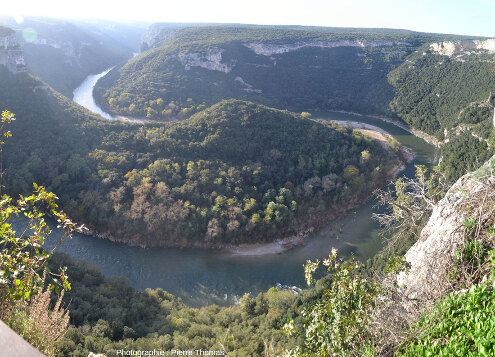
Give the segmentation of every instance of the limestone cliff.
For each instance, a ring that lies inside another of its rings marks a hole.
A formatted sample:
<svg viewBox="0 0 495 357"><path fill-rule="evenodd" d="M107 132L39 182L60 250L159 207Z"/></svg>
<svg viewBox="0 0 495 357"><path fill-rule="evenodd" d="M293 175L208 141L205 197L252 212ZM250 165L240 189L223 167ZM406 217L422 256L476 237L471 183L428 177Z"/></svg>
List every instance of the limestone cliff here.
<svg viewBox="0 0 495 357"><path fill-rule="evenodd" d="M54 49L59 51L62 56L64 64L71 66L79 66L81 61L81 57L85 47L91 47L93 43L85 41L79 41L59 40L52 38L45 37L41 35L37 35L37 39L25 44L28 46L48 46Z"/></svg>
<svg viewBox="0 0 495 357"><path fill-rule="evenodd" d="M361 48L372 47L388 47L400 45L409 46L411 44L404 42L382 41L365 41L343 40L337 41L322 41L300 42L289 44L244 43L243 45L259 55L269 56L282 54L309 47L329 48L340 47L357 47ZM235 64L235 61L228 63L222 61L222 56L223 50L218 48L211 50L204 54L194 53L181 53L177 56L187 71L192 67L201 67L210 70L218 71L226 73L230 72ZM259 93L259 89L254 89L247 85L245 91ZM383 50L384 53L396 53L389 51Z"/></svg>
<svg viewBox="0 0 495 357"><path fill-rule="evenodd" d="M492 173L495 162L494 157L474 173L469 173L460 178L448 191L444 198L435 206L431 215L418 240L405 255L406 261L410 264L410 268L405 272L400 273L397 277L397 282L405 297L411 300L431 301L442 296L450 290L449 273L456 258L456 254L465 244L466 236L464 223L470 206L475 204L478 197L495 192L495 178Z"/></svg>
<svg viewBox="0 0 495 357"><path fill-rule="evenodd" d="M489 39L485 40L468 40L446 41L430 44L430 50L434 53L451 57L456 57L472 53L478 51L486 51L490 53L495 53L495 39Z"/></svg>
<svg viewBox="0 0 495 357"><path fill-rule="evenodd" d="M142 38L142 50L145 50L149 48L158 47L161 42L165 40L175 36L180 28L187 26L184 24L176 24L160 23L156 23L152 24L144 34Z"/></svg>
<svg viewBox="0 0 495 357"><path fill-rule="evenodd" d="M26 65L24 57L24 53L17 39L14 31L4 27L0 27L0 65L3 65L7 67L7 69L13 73L26 72Z"/></svg>
<svg viewBox="0 0 495 357"><path fill-rule="evenodd" d="M298 42L290 44L277 44L255 43L248 43L244 45L259 55L270 56L277 54L281 54L307 47L332 48L339 47L358 47L362 48L369 47L390 47L399 45L410 46L410 44L406 42L382 41L368 41L346 40L340 40L336 41L324 41Z"/></svg>
<svg viewBox="0 0 495 357"><path fill-rule="evenodd" d="M196 53L181 53L177 56L184 66L187 71L192 67L201 67L210 70L221 71L219 72L229 73L232 69L231 65L222 62L222 50L215 50L207 53L203 55Z"/></svg>

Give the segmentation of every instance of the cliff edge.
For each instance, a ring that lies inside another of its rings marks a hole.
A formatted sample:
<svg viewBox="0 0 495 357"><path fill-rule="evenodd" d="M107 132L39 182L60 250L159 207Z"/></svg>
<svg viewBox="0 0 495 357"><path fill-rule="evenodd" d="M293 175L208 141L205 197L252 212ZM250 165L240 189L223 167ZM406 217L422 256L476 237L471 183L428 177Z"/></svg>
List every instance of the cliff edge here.
<svg viewBox="0 0 495 357"><path fill-rule="evenodd" d="M405 258L410 265L409 269L397 275L397 282L406 299L422 302L433 301L454 290L449 275L454 268L455 263L468 240L467 228L470 220L476 219L476 225L481 226L493 218L493 214L490 199L495 193L495 179L493 172L495 165L495 157L493 157L479 169L462 177L449 189L444 198L440 200L433 210L431 215L418 240L406 253Z"/></svg>

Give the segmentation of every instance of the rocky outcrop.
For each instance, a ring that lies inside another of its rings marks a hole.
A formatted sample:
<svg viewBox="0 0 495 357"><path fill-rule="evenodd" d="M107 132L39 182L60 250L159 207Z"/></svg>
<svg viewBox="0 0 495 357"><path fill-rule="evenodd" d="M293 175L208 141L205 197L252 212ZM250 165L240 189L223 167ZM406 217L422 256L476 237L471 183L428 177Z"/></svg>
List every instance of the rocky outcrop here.
<svg viewBox="0 0 495 357"><path fill-rule="evenodd" d="M255 43L246 43L245 46L259 55L270 56L278 54L281 54L297 50L307 47L334 48L335 47L358 47L362 48L369 47L390 47L399 45L410 46L410 44L406 42L382 41L369 41L347 40L340 40L338 41L326 41L298 42L290 44L277 44Z"/></svg>
<svg viewBox="0 0 495 357"><path fill-rule="evenodd" d="M9 71L13 73L25 72L27 69L24 56L24 53L15 35L15 31L10 31L4 30L0 36L0 65L6 66Z"/></svg>
<svg viewBox="0 0 495 357"><path fill-rule="evenodd" d="M179 59L184 66L186 70L190 70L191 67L201 67L210 70L221 71L219 72L229 73L233 67L226 63L222 63L222 50L218 50L216 51L212 51L205 54L191 53L181 53L178 55Z"/></svg>
<svg viewBox="0 0 495 357"><path fill-rule="evenodd" d="M473 52L482 50L486 51L490 53L495 53L495 39L489 39L485 40L468 40L446 41L431 44L430 47L431 51L437 54L444 55L450 57L455 57L464 55L469 54Z"/></svg>
<svg viewBox="0 0 495 357"><path fill-rule="evenodd" d="M156 23L151 25L143 36L142 41L142 47L144 50L150 48L156 47L163 41L170 38L174 37L177 33L179 29L186 26L185 24L176 24L160 23Z"/></svg>
<svg viewBox="0 0 495 357"><path fill-rule="evenodd" d="M262 93L262 91L263 90L254 88L252 85L246 82L239 76L237 76L234 80L242 84L245 88L243 88L243 90L249 93Z"/></svg>
<svg viewBox="0 0 495 357"><path fill-rule="evenodd" d="M74 42L68 41L60 41L49 38L42 37L41 35L38 35L36 39L28 43L28 45L47 46L55 49L60 50L63 57L64 63L70 66L80 65L81 56L85 47L89 47L93 46L93 43L81 41Z"/></svg>
<svg viewBox="0 0 495 357"><path fill-rule="evenodd" d="M466 234L463 223L466 218L466 208L475 197L484 191L488 187L492 187L495 183L494 177L490 175L483 175L482 172L491 172L492 163L493 158L475 173L469 173L459 179L449 190L446 195L434 208L430 218L422 231L419 239L409 250L405 255L406 261L410 264L410 268L397 276L397 282L406 299L410 300L431 301L443 296L450 288L448 276L454 262L456 253L464 246Z"/></svg>

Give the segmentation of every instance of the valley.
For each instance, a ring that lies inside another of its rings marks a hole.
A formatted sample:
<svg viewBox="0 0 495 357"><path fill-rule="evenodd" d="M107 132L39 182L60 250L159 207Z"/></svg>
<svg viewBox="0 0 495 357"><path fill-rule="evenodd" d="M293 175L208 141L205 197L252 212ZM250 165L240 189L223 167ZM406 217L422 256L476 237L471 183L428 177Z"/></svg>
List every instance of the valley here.
<svg viewBox="0 0 495 357"><path fill-rule="evenodd" d="M128 246L78 234L60 246L59 251L84 260L101 269L104 274L110 276L126 276L135 289L161 288L181 298L188 304L194 306L201 306L214 303L222 306L236 304L243 294L249 292L254 296L272 286L289 287L293 286L304 287L304 278L300 263L310 259L321 259L321 252L335 246L345 257L353 254L363 260L373 257L382 247L383 243L379 235L380 227L371 218L374 201L369 201L305 237L303 246L295 246L289 252L279 244L270 243L218 251L209 251L190 249L146 249ZM338 121L343 124L349 122L358 123L382 130L391 135L400 143L414 152L415 158L408 163L402 175L413 177L415 164L431 166L437 161L437 152L434 147L403 129L395 125L373 117L334 112L334 113L316 113L314 117ZM90 97L93 89L89 86L83 86L80 95Z"/></svg>
<svg viewBox="0 0 495 357"><path fill-rule="evenodd" d="M495 49L491 38L390 29L200 23L162 23L65 20L31 17L22 20L0 16L0 105L2 109L0 185L4 197L0 206L0 274L0 317L20 335L49 356L113 356L124 350L211 350L234 356L414 356L424 350L446 355L455 351L495 351L485 325L462 327L469 334L458 334L449 319L470 323L470 312L449 316L465 298L470 300L477 319L489 320L494 291L493 190L495 159ZM49 341L31 313L42 296L46 316L57 316L60 305L68 311L51 329L61 333ZM73 227L69 217L82 226L68 240L58 241Z"/></svg>

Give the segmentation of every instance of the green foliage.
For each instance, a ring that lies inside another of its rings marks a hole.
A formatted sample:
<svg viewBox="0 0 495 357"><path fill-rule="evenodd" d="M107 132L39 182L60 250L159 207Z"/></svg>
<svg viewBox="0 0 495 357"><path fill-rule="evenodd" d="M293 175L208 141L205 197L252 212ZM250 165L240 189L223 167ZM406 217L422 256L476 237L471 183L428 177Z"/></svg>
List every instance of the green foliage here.
<svg viewBox="0 0 495 357"><path fill-rule="evenodd" d="M403 356L489 356L495 354L495 344L493 338L495 334L495 295L492 287L487 285L473 286L469 290L458 294L451 294L440 302L432 312L427 314L421 319L413 333L415 335L399 354Z"/></svg>
<svg viewBox="0 0 495 357"><path fill-rule="evenodd" d="M434 37L407 32L297 28L214 27L182 29L159 48L150 50L107 75L95 90L102 105L120 113L163 120L186 119L181 123L135 125L102 121L49 90L39 89L41 83L24 73L14 77L0 68L0 99L24 118L14 123L20 135L6 145L7 187L15 192L26 192L35 178L49 188L35 186L35 193L14 202L6 195L0 201L2 244L1 261L2 303L29 299L40 282L39 272L50 253L40 249L49 231L42 217L47 208L69 232L75 226L58 211L52 189L63 198L64 207L100 231L107 232L130 244L219 246L292 233L311 217L304 213L313 206L331 210L357 197L364 197L385 178L370 175L379 167L386 173L392 157L379 146L346 128L310 120L307 111L300 115L239 101L224 101L205 110L206 106L227 98L241 98L294 110L341 109L397 115L413 126L442 138L445 127L466 129L442 147L442 167L451 181L492 155L492 148L483 139L493 140L491 124L492 103L481 103L493 88L492 58L484 53L465 56L464 62L432 54L422 44ZM124 279L103 277L97 270L60 256L51 257L53 266L68 265L74 287L67 297L71 302L71 329L59 347L62 355L85 356L91 351L109 354L116 349L185 348L224 349L232 355L282 354L301 345L303 355L360 355L373 353L370 317L379 288L365 276L360 262L338 260L335 251L323 263L331 274L317 282L314 277L320 262L308 262L305 268L307 282L317 286L298 295L273 288L255 298L245 295L238 306L190 308L163 290L134 291ZM402 351L405 355L493 354L493 290L485 284L449 297L419 323L416 335ZM400 253L407 249L432 206L443 196L438 170L429 177L424 167L418 167L416 187L406 180L398 180L392 209L394 222L409 220L401 239L393 240L393 251L380 260L385 271L395 273L407 267ZM286 54L274 54L273 60L247 49L246 43L284 44L336 40L398 41L389 48L305 48ZM212 71L192 65L188 70L176 53L205 55L222 51L222 65L236 64L230 72ZM459 265L467 261L476 267L495 257L488 245L470 239L459 257ZM23 213L31 222L20 237L10 230L9 217ZM41 75L66 93L68 84L56 83L49 73ZM33 68L54 57L50 49ZM65 290L69 288L64 270L58 275ZM467 219L464 226L472 234L475 221ZM102 65L94 63L74 75L79 77L88 70ZM2 121L8 124L14 116L4 111Z"/></svg>
<svg viewBox="0 0 495 357"><path fill-rule="evenodd" d="M34 184L34 193L26 197L21 196L15 202L10 196L3 194L0 200L0 252L0 316L4 318L16 300L28 301L44 281L41 276L50 253L42 248L45 238L51 233L43 217L47 213L56 218L64 232L61 238L60 242L76 229L75 225L64 213L57 210L56 197L53 193L47 192L45 188ZM11 132L6 130L6 126L16 119L12 113L6 110L2 112L0 134L4 137L11 137ZM14 231L10 223L11 218L23 214L27 219L28 223L21 235ZM69 289L70 285L66 279L63 270L59 274L60 282L64 289ZM53 285L54 288L59 289L59 285Z"/></svg>
<svg viewBox="0 0 495 357"><path fill-rule="evenodd" d="M198 309L186 306L177 298L161 289L140 291L132 288L127 280L123 278L103 276L100 271L81 261L76 261L66 255L55 254L48 264L53 267L64 265L71 277L72 289L63 297L70 310L71 326L64 338L58 345L60 356L88 356L89 352L102 353L114 355L116 349L146 350L153 348L166 350L183 349L224 350L231 356L258 356L272 349L276 355L282 355L286 348L295 348L300 342L299 338L286 336L282 331L283 324L289 319L295 319L296 328L301 329L301 318L297 311L299 306L304 305L318 294L314 291L297 295L292 292L273 288L253 298L247 294L241 298L239 304L231 307L205 306Z"/></svg>
<svg viewBox="0 0 495 357"><path fill-rule="evenodd" d="M493 133L493 103L487 101L491 93L495 92L493 62L493 55L480 51L452 57L442 56L434 53L426 45L410 55L403 64L388 74L389 81L394 88L394 97L390 107L399 117L412 126L438 138L448 140L441 148L442 162L441 166L450 184L464 174L477 168L495 153L492 145L488 145L484 138L490 142Z"/></svg>
<svg viewBox="0 0 495 357"><path fill-rule="evenodd" d="M487 118L489 107L480 106L480 102L485 102L491 92L495 92L493 64L493 55L481 53L465 54L461 59L438 55L431 52L428 47L424 46L416 53L409 56L405 62L389 74L389 79L394 89L395 94L391 106L394 112L410 125L427 133L442 138L444 128L450 129L461 123L476 123Z"/></svg>
<svg viewBox="0 0 495 357"><path fill-rule="evenodd" d="M10 131L6 129L6 126L12 123L12 121L16 119L15 118L14 114L6 110L3 110L1 114L1 121L0 132L4 138L7 138L13 135L11 133ZM0 141L0 145L4 145L4 141Z"/></svg>
<svg viewBox="0 0 495 357"><path fill-rule="evenodd" d="M494 147L474 137L470 133L466 133L459 136L454 137L447 143L442 146L441 151L443 159L441 164L441 168L450 184L454 182L461 176L478 168L485 162L495 154Z"/></svg>
<svg viewBox="0 0 495 357"><path fill-rule="evenodd" d="M424 219L418 224L401 231L382 230L381 233L386 244L375 256L366 262L366 269L375 271L378 274L382 274L397 271L401 271L408 267L403 258L408 249L415 243L422 229L426 223L429 217L424 217Z"/></svg>
<svg viewBox="0 0 495 357"><path fill-rule="evenodd" d="M401 255L397 254L393 256L389 259L389 260L384 271L388 274L394 274L394 275L398 274L403 271L409 269L410 265L406 260L404 255Z"/></svg>
<svg viewBox="0 0 495 357"><path fill-rule="evenodd" d="M64 269L59 267L59 273L51 273L47 270L46 263L54 251L77 227L64 213L58 210L57 197L43 187L34 183L34 193L26 197L20 195L17 200L13 200L9 195L3 194L0 199L0 318L25 339L45 354L52 356L57 349L53 346L61 337L65 331L69 318L60 304L64 292L71 288ZM51 232L44 219L47 214L56 219L62 232L59 242L52 251L48 252L43 248L43 244ZM4 110L1 115L0 136L6 138L12 136L6 126L16 119L11 112ZM27 223L22 232L14 231L10 222L12 217L23 215L26 219ZM63 289L58 301L52 311L50 308L50 291L54 290L60 295L60 289ZM0 141L0 145L4 145L4 141Z"/></svg>
<svg viewBox="0 0 495 357"><path fill-rule="evenodd" d="M479 124L484 121L488 120L491 121L493 114L493 106L487 103L482 103L482 105L478 104L470 105L459 113L459 122L466 124Z"/></svg>
<svg viewBox="0 0 495 357"><path fill-rule="evenodd" d="M371 313L379 287L372 281L364 277L361 271L363 266L353 258L346 262L337 258L337 252L334 248L328 259L323 260L323 265L327 266L331 281L329 289L324 290L321 298L303 310L305 328L304 341L304 350L301 355L314 356L360 356L370 352L372 347L370 343L371 335ZM319 265L319 261L309 262L305 265L306 279L309 286L315 283L313 275ZM289 325L285 328L290 330Z"/></svg>
<svg viewBox="0 0 495 357"><path fill-rule="evenodd" d="M52 193L47 192L44 187L34 185L34 194L27 197L22 197L14 204L11 197L3 195L0 202L0 230L1 234L0 245L4 248L0 253L0 273L2 285L1 294L1 301L29 300L32 293L36 291L42 280L40 275L44 269L44 265L50 254L42 248L45 238L51 233L43 218L46 210L56 218L65 231L63 239L76 228L66 215L57 211L56 196ZM28 220L28 225L21 235L16 234L9 222L12 216L23 214ZM66 280L62 270L61 276L64 289L71 287Z"/></svg>
<svg viewBox="0 0 495 357"><path fill-rule="evenodd" d="M303 118L299 115L239 101L224 101L180 123L135 125L118 122L99 120L52 92L38 91L33 94L29 88L39 83L26 74L14 76L4 72L0 88L17 88L17 91L0 90L0 96L8 105L21 113L23 119L12 124L17 134L8 145L4 158L8 174L7 187L14 192L27 192L35 179L60 196L64 208L75 219L124 242L152 246L212 246L266 239L293 233L303 225L311 223L303 219L309 207L322 207L325 211L338 208L352 197L366 196L372 189L382 183L394 157L379 145L363 136L353 134L351 129ZM345 167L354 167L352 177L343 177ZM370 152L370 159L363 162L362 151ZM379 165L382 169L380 175L371 175ZM31 97L30 104L19 98ZM366 184L355 185L356 179Z"/></svg>
<svg viewBox="0 0 495 357"><path fill-rule="evenodd" d="M236 98L296 111L316 109L345 110L386 115L400 118L413 127L443 139L445 129L449 129L450 142L442 148L443 168L451 182L480 163L494 151L482 141L476 143L469 133L484 139L491 138L493 105L485 100L494 90L493 55L481 51L450 58L433 53L428 44L435 41L455 39L451 36L389 31L321 28L263 28L248 26L209 26L178 28L158 47L144 53L111 73L100 81L95 89L97 100L106 108L123 114L162 120L183 120L199 110L199 106L212 104L226 98ZM354 41L388 41L393 46L356 48L350 47L323 48L303 47L295 51L275 53L270 56L259 55L245 46L251 44L288 46L305 42ZM187 65L189 56L207 61L207 55L221 53L220 66L230 66L230 71L225 72ZM112 98L116 100L109 107L108 100ZM464 131L462 135L457 136L456 130Z"/></svg>

